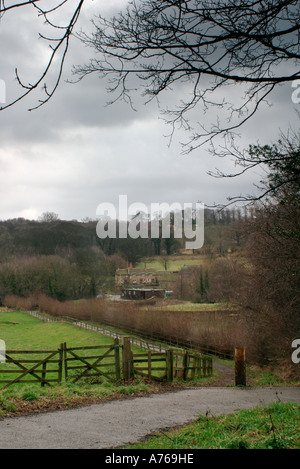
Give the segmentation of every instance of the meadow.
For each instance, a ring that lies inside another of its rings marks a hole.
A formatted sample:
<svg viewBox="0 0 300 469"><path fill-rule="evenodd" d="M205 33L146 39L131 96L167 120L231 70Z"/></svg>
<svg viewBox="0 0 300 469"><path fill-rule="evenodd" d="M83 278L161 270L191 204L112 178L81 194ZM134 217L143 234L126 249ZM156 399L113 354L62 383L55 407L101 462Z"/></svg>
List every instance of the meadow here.
<svg viewBox="0 0 300 469"><path fill-rule="evenodd" d="M116 382L101 378L97 379L87 377L77 382L67 381L63 378L61 384L41 387L40 382L28 383L16 383L9 387L0 389L0 415L4 416L28 413L37 411L52 410L77 406L130 395L139 395L158 392L163 389L165 384L136 377L132 380L126 383L122 380ZM91 330L83 329L77 326L60 321L48 322L41 320L21 311L13 311L2 308L0 312L0 338L5 341L7 351L12 350L57 350L65 341L69 347L80 347L112 344L112 338ZM7 375L1 371L7 366L13 368L12 364L0 363L0 379L7 379ZM168 389L187 385L179 380L171 384L167 384ZM204 384L213 381L216 377L211 378L200 378L198 384ZM137 346L132 346L132 353L140 353L146 351Z"/></svg>
<svg viewBox="0 0 300 469"><path fill-rule="evenodd" d="M205 266L209 265L211 261L207 256L197 255L193 256L189 255L173 255L171 256L161 256L146 258L136 264L136 268L143 268L145 267L155 269L158 271L165 270L177 272L186 266Z"/></svg>
<svg viewBox="0 0 300 469"><path fill-rule="evenodd" d="M78 346L108 344L112 342L111 338L100 334L96 334L90 331L66 323L46 322L42 321L23 312L2 312L0 314L0 338L6 342L6 349L47 349L52 350L58 348L61 343L66 342L71 346Z"/></svg>
<svg viewBox="0 0 300 469"><path fill-rule="evenodd" d="M86 380L75 383L64 382L60 385L41 387L39 383L18 383L5 389L0 389L0 416L16 415L38 411L51 410L72 407L129 395L140 395L141 393L156 392L158 388L157 384L138 381L126 385L122 383L113 383L105 380L96 384ZM76 347L90 345L103 345L112 343L112 338L73 325L60 322L45 322L19 311L6 311L2 309L0 313L0 338L5 341L6 350L36 350L45 349L50 350L57 349L62 342L67 342L69 346ZM0 364L0 378L4 379L4 375L1 371L7 364ZM137 352L142 350L136 347L132 349Z"/></svg>

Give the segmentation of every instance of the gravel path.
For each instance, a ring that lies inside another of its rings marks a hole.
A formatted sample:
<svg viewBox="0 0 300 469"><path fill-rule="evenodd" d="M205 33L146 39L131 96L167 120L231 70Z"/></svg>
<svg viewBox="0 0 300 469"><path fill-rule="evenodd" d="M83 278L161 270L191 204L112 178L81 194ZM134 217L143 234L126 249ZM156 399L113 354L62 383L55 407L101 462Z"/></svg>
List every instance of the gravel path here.
<svg viewBox="0 0 300 469"><path fill-rule="evenodd" d="M283 402L290 401L300 403L300 388L240 388L204 387L183 390L179 391L129 399L122 399L75 409L66 410L21 417L7 418L0 421L0 449L94 449L113 448L137 441L158 430L184 424L195 419L200 414L219 415L231 413L238 410L267 404L279 400Z"/></svg>

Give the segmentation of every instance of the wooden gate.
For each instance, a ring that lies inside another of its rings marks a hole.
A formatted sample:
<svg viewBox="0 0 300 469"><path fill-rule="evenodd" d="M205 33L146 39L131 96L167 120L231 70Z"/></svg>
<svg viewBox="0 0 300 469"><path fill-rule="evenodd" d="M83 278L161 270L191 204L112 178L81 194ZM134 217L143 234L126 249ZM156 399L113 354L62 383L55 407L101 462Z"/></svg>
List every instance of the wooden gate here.
<svg viewBox="0 0 300 469"><path fill-rule="evenodd" d="M120 356L122 348L122 378L126 382L138 375L154 380L161 380L172 381L175 377L183 380L212 376L212 358L197 354L193 352L170 349L163 351L149 351L145 353L133 353L131 349L130 337L123 337L123 344L119 345L119 339L115 339L112 344L81 347L67 347L66 343L61 344L60 348L56 350L48 350L28 351L16 350L6 351L5 362L0 365L0 383L5 384L4 388L17 383L39 383L43 386L48 385L59 384L64 380L75 383L80 380L86 380L90 383L106 380L117 383L121 378Z"/></svg>
<svg viewBox="0 0 300 469"><path fill-rule="evenodd" d="M132 365L133 375L139 375L150 379L162 381L162 380L173 381L174 378L178 378L183 380L194 379L212 376L213 369L212 366L212 358L188 351L182 351L171 349L169 349L164 352L154 352L149 350L148 353L133 354L132 359Z"/></svg>
<svg viewBox="0 0 300 469"><path fill-rule="evenodd" d="M166 371L167 367L166 360L166 352L154 352L150 350L146 353L133 354L133 371L134 375L137 375L151 379L160 381L166 379Z"/></svg>
<svg viewBox="0 0 300 469"><path fill-rule="evenodd" d="M176 378L183 379L183 380L200 378L212 376L213 372L212 357L205 356L194 352L188 351L178 351L177 349L174 353L173 376Z"/></svg>
<svg viewBox="0 0 300 469"><path fill-rule="evenodd" d="M5 356L5 363L1 363L0 376L0 384L6 383L1 389L3 389L13 384L20 383L33 383L39 382L42 386L56 384L60 384L62 379L63 357L63 349L62 348L55 350L33 350L29 351L19 350L7 350ZM8 377L6 379L2 377Z"/></svg>
<svg viewBox="0 0 300 469"><path fill-rule="evenodd" d="M88 379L89 382L99 380L119 381L121 377L120 370L120 349L119 340L115 339L114 344L93 346L68 348L65 343L63 344L65 379L74 383L81 379Z"/></svg>

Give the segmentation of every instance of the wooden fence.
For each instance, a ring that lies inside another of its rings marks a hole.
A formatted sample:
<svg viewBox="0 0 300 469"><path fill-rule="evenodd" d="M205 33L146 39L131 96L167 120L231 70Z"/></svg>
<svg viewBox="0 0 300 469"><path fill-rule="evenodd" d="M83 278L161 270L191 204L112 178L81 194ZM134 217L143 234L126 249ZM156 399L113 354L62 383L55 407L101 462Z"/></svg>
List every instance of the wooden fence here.
<svg viewBox="0 0 300 469"><path fill-rule="evenodd" d="M193 352L187 351L174 351L173 368L174 366L174 377L179 378L185 380L189 379L193 379L212 376L213 371L212 358L201 355Z"/></svg>
<svg viewBox="0 0 300 469"><path fill-rule="evenodd" d="M51 386L55 384L61 384L63 380L75 383L80 380L86 380L90 383L105 380L116 382L122 380L127 381L137 376L147 377L152 380L171 381L175 378L186 379L212 376L212 358L199 355L193 352L181 351L170 349L162 351L156 351L150 350L146 353L132 353L130 337L123 337L121 345L119 339L115 339L113 343L105 345L78 347L68 347L65 342L56 350L34 350L30 351L20 350L6 351L5 362L0 364L0 385L4 383L2 389L17 383L38 383L42 386Z"/></svg>
<svg viewBox="0 0 300 469"><path fill-rule="evenodd" d="M212 358L195 353L191 351L182 351L174 349L170 349L158 352L149 350L147 353L136 353L132 354L130 347L128 337L124 337L123 342L128 350L127 353L123 352L123 359L126 369L126 376L128 379L137 375L151 379L160 381L164 380L172 382L174 378L186 380L212 376L213 371Z"/></svg>
<svg viewBox="0 0 300 469"><path fill-rule="evenodd" d="M63 351L61 346L59 349L55 350L10 350L6 351L5 362L1 363L0 370L0 383L5 384L1 389L5 388L16 383L28 383L39 382L42 386L56 384L60 384L62 379L63 361Z"/></svg>
<svg viewBox="0 0 300 469"><path fill-rule="evenodd" d="M117 332L106 328L102 325L93 325L80 320L69 317L62 316L56 317L50 317L35 311L27 311L27 313L40 319L51 322L54 321L62 321L70 323L86 329L101 333L101 334L121 339L124 336L124 332L132 335L136 337L129 337L132 344L148 350L152 350L156 351L161 350L165 351L167 347L177 348L196 351L194 352L197 353L214 356L224 359L234 359L234 353L233 349L224 348L186 339L185 340L174 337L152 333L149 334L147 331L119 324L106 320L101 320L102 323L115 329L119 327L121 332Z"/></svg>
<svg viewBox="0 0 300 469"><path fill-rule="evenodd" d="M146 353L133 354L133 359L132 363L134 376L138 375L143 377L147 377L148 379L157 380L161 381L162 379L166 379L167 361L166 352L154 352L150 350Z"/></svg>
<svg viewBox="0 0 300 469"><path fill-rule="evenodd" d="M87 379L91 382L100 381L104 378L110 381L118 381L121 379L120 360L120 349L119 340L115 339L114 343L110 345L104 345L68 348L66 344L63 344L65 379L74 383L81 379Z"/></svg>

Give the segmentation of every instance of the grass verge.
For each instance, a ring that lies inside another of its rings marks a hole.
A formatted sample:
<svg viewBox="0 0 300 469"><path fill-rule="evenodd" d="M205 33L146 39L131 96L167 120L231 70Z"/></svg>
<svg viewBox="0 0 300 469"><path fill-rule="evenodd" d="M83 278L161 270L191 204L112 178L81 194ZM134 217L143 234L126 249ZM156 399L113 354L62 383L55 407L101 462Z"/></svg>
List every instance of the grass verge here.
<svg viewBox="0 0 300 469"><path fill-rule="evenodd" d="M224 416L200 416L197 421L184 427L166 432L160 432L141 443L129 446L123 449L299 449L299 430L300 406L294 403L282 403L278 402L270 405L249 410L243 410L236 413Z"/></svg>
<svg viewBox="0 0 300 469"><path fill-rule="evenodd" d="M137 382L127 384L119 384L106 382L92 385L82 383L78 384L67 383L49 388L43 388L34 384L30 385L16 386L0 391L0 418L24 415L41 412L61 410L108 401L114 399L122 399L134 396L140 396L160 392L160 386L153 383Z"/></svg>

